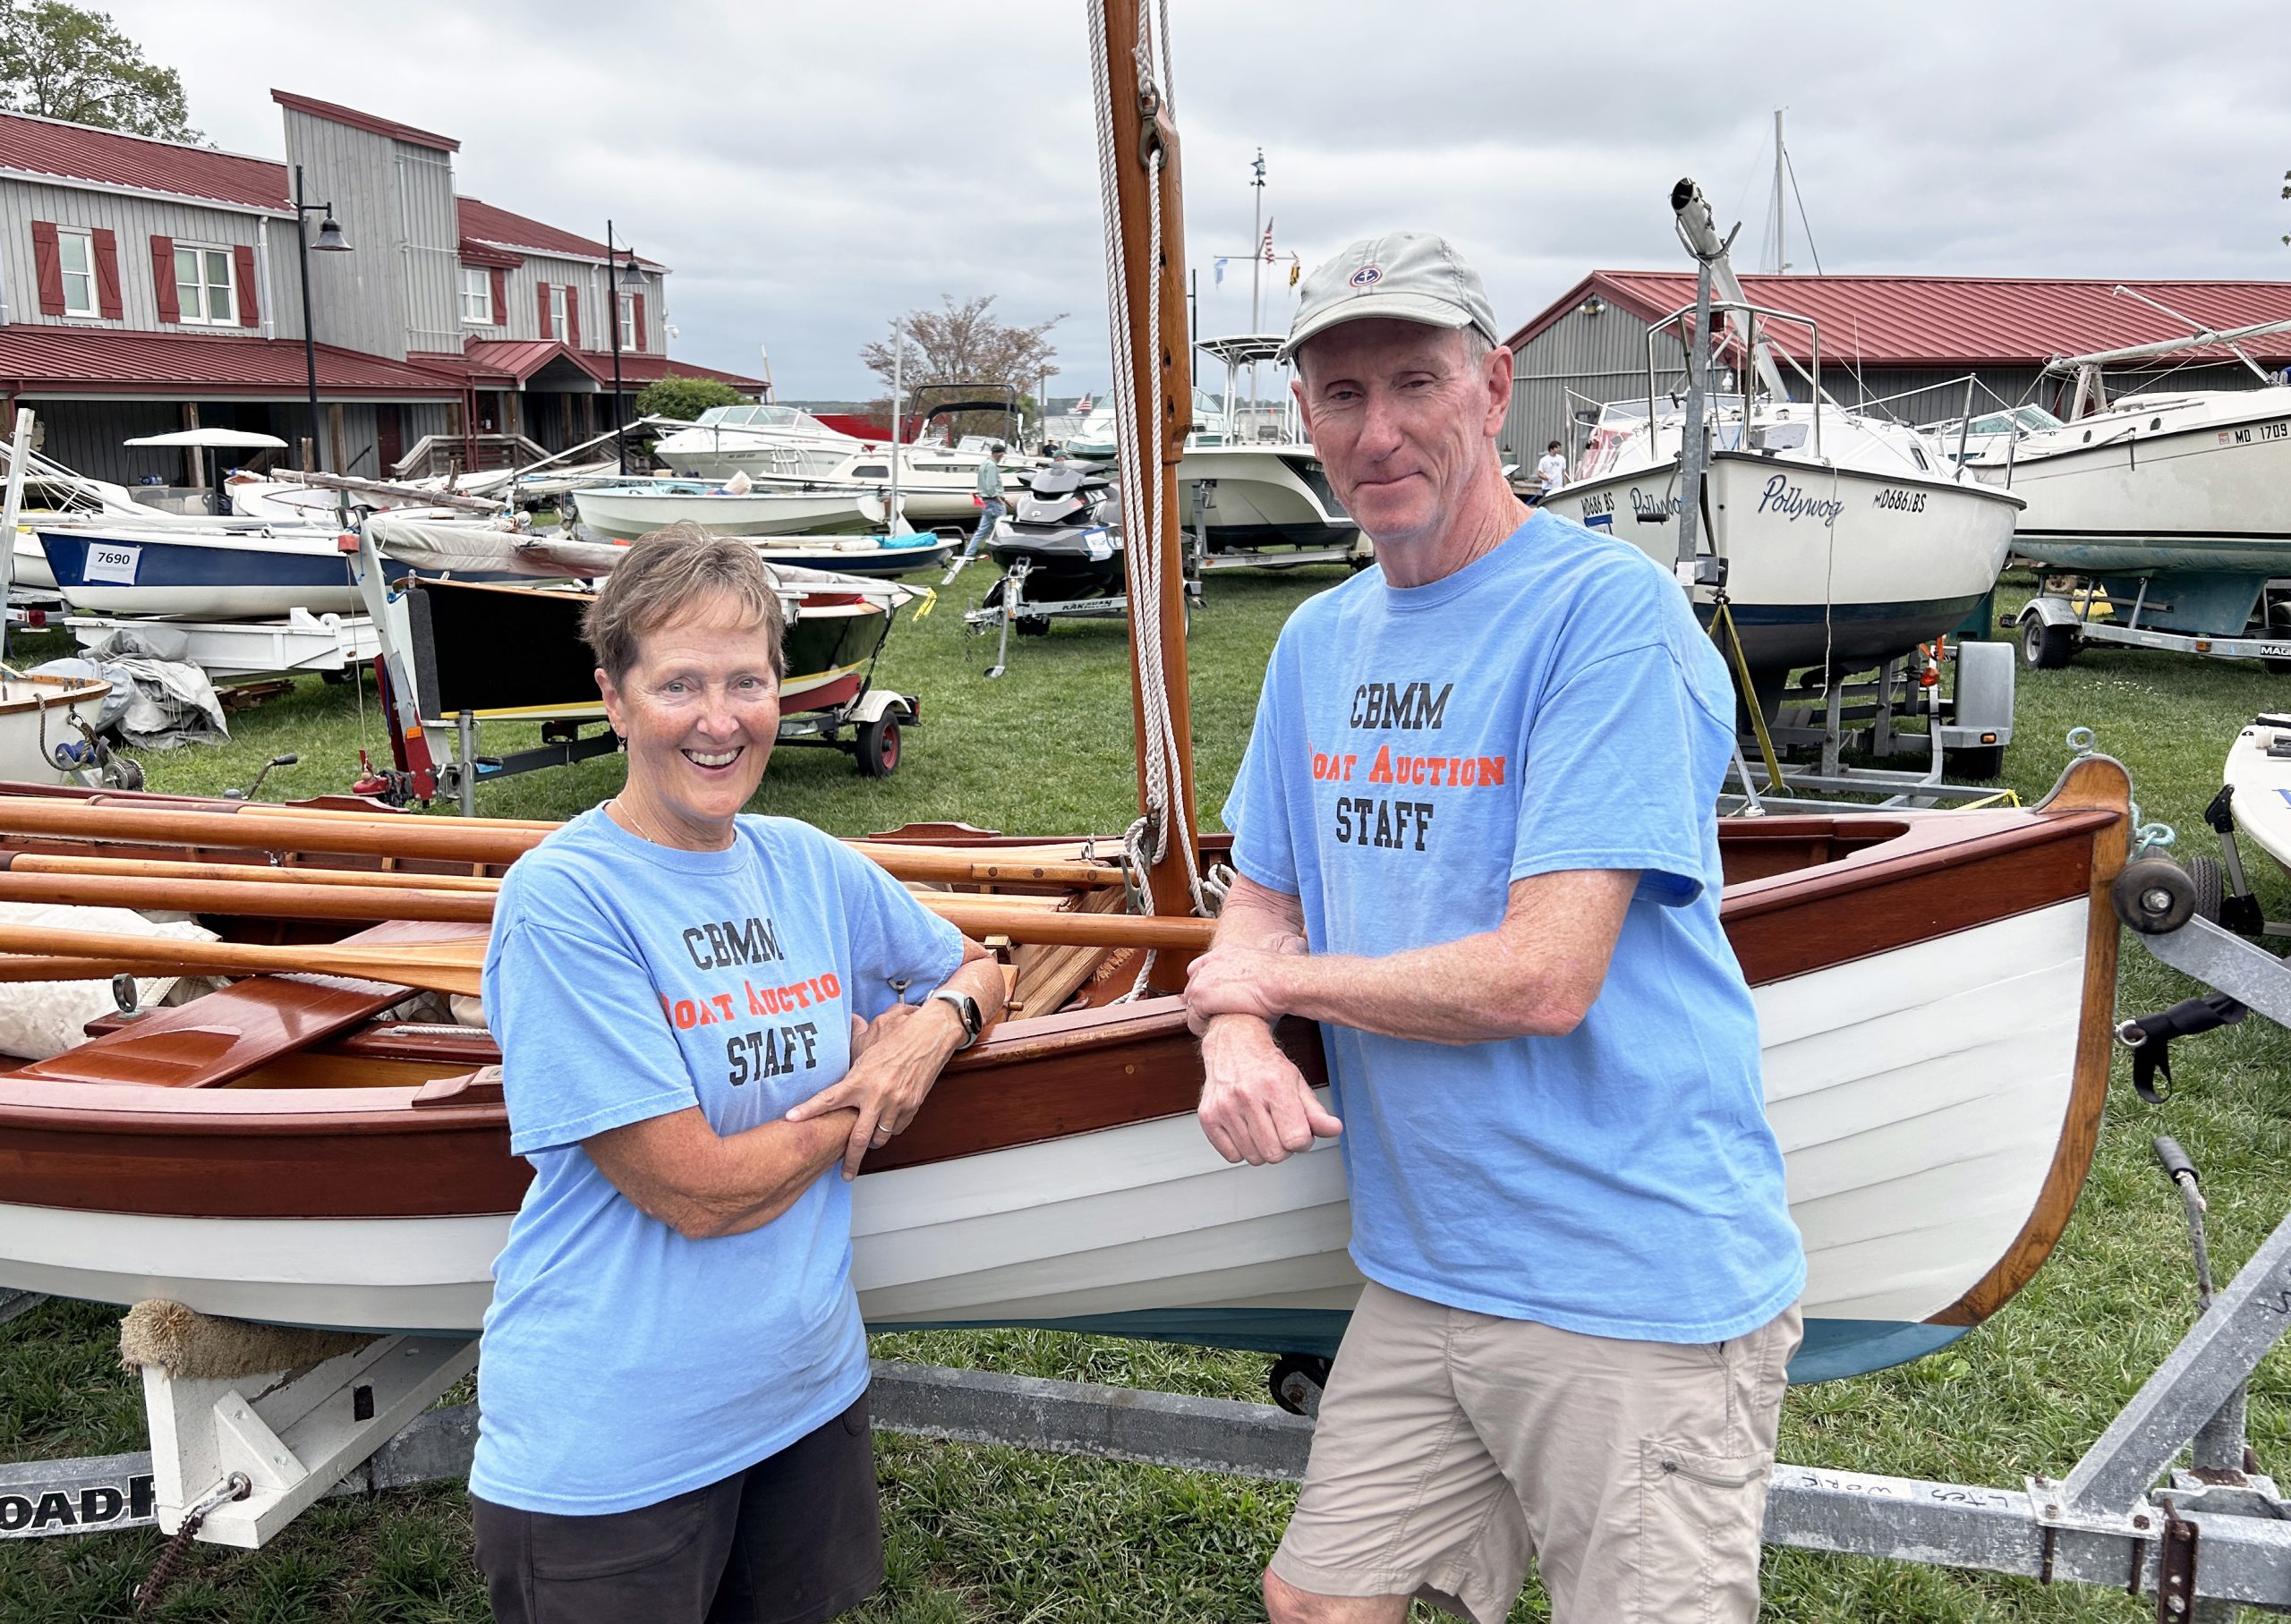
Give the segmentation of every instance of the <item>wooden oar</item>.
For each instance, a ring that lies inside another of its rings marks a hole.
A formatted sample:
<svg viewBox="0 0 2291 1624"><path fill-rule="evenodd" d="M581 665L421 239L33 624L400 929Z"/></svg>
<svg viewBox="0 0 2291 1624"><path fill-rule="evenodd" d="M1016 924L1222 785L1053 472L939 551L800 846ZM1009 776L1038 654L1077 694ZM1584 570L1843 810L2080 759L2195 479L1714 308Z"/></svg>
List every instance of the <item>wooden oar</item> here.
<svg viewBox="0 0 2291 1624"><path fill-rule="evenodd" d="M502 881L494 877L363 869L336 869L311 865L275 867L258 863L192 862L39 853L0 854L0 872L75 875L118 875L149 879L297 885L312 885L482 894L497 893Z"/></svg>
<svg viewBox="0 0 2291 1624"><path fill-rule="evenodd" d="M507 866L539 843L553 826L481 824L473 821L295 812L217 812L133 805L92 805L77 802L0 795L0 833L288 852L318 852ZM1118 868L1077 863L1052 863L1031 858L915 849L885 844L860 844L857 849L899 879L945 882L1046 884L1106 889L1122 883Z"/></svg>
<svg viewBox="0 0 2291 1624"><path fill-rule="evenodd" d="M58 957L110 965L94 973L106 977L123 968L151 974L221 973L233 975L306 974L345 976L417 989L469 995L479 993L485 939L482 933L452 940L394 943L383 948L307 943L282 946L224 943L193 943L109 932L58 930L43 926L0 925L0 954L30 955L52 961Z"/></svg>
<svg viewBox="0 0 2291 1624"><path fill-rule="evenodd" d="M0 872L0 901L174 910L212 914L343 920L400 920L485 923L493 917L493 894L339 884L304 885L265 880L146 878L130 874L25 872ZM973 937L1001 936L1016 943L1196 951L1206 949L1214 922L1188 918L1145 918L1123 914L1064 912L1037 900L923 891L916 900Z"/></svg>

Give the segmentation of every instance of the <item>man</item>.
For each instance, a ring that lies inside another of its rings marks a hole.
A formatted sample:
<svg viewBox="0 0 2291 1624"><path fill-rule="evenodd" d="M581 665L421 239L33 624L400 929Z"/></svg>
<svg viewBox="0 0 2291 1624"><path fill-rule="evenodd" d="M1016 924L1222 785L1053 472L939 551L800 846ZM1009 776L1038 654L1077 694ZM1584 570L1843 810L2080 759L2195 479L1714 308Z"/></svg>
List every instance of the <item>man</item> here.
<svg viewBox="0 0 2291 1624"><path fill-rule="evenodd" d="M962 563L974 558L982 546L992 534L997 525L1007 511L1001 465L1007 447L997 441L991 447L989 459L979 465L976 486L981 508L980 519L961 556Z"/></svg>
<svg viewBox="0 0 2291 1624"><path fill-rule="evenodd" d="M1805 1268L1762 1106L1755 1010L1717 917L1722 880L1713 805L1731 752L1733 698L1723 664L1669 574L1628 545L1522 506L1507 489L1495 447L1512 380L1480 280L1441 238L1402 232L1354 244L1308 279L1289 339L1305 424L1339 497L1375 543L1380 566L1300 607L1280 637L1227 818L1239 876L1186 994L1205 1054L1202 1127L1227 1160L1272 1163L1341 1132L1364 1288L1323 1401L1307 1482L1263 1589L1274 1624L1398 1624L1414 1594L1485 1624L1503 1619L1535 1559L1560 1623L1753 1618L1763 1502ZM1322 1022L1333 1084L1333 1116L1273 1043L1270 1023L1286 1013Z"/></svg>
<svg viewBox="0 0 2291 1624"><path fill-rule="evenodd" d="M1567 464L1562 451L1562 442L1555 439L1548 444L1546 455L1537 461L1537 472L1542 487L1538 499L1546 498L1563 487L1566 480Z"/></svg>

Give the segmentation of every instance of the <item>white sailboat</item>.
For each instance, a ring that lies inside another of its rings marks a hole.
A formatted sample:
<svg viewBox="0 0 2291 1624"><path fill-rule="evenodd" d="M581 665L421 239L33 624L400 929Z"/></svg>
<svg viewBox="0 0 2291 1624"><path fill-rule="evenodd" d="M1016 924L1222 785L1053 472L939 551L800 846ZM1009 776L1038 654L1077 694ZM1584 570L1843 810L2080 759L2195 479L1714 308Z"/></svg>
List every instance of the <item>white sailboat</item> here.
<svg viewBox="0 0 2291 1624"><path fill-rule="evenodd" d="M1750 305L1721 246L1713 258L1713 320L1728 324L1727 344L1756 375L1745 392L1711 394L1704 403L1710 439L1698 554L1720 561L1724 581L1694 587L1697 614L1711 620L1722 590L1751 670L1763 675L1816 666L1834 673L1861 669L1899 656L1959 624L1993 587L2009 551L2021 498L1958 471L1938 442L1916 429L1842 408L1819 390L1820 336L1812 319ZM1682 450L1687 421L1684 397L1658 391L1650 352L1646 397L1605 406L1571 481L1544 501L1552 512L1624 538L1668 567L1677 563ZM1767 336L1776 321L1807 334L1809 363L1801 367ZM1673 196L1683 223L1694 212L1714 244L1707 203L1688 181ZM1778 361L1800 371L1804 399L1794 399ZM1691 306L1655 325L1685 331Z"/></svg>

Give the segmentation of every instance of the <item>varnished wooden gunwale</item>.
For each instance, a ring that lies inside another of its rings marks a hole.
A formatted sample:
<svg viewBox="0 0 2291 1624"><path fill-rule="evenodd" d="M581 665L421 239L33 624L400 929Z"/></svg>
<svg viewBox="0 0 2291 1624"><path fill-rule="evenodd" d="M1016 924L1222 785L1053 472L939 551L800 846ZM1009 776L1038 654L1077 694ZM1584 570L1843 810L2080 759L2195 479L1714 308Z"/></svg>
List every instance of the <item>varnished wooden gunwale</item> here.
<svg viewBox="0 0 2291 1624"><path fill-rule="evenodd" d="M247 1042L205 1059L192 1089L119 1082L123 1068L100 1058L130 1028L0 1080L0 1203L140 1212L282 1217L450 1215L513 1211L530 1169L507 1154L506 1112L498 1102L413 1109L413 1088L280 1089L228 1086L282 1051L279 1039ZM2120 862L2123 813L2108 804L2065 804L2056 811L1908 817L1905 834L1821 869L1753 880L1728 890L1721 914L1754 986L2082 896L2095 898L2086 998L2099 998L2099 1074L2105 1088L2105 983L2112 988L2114 923L2104 901L2109 830ZM950 1066L911 1127L866 1164L870 1170L926 1163L1192 1110L1201 1081L1199 1059L1175 998L1012 1021ZM297 1040L391 1063L416 1060L449 1039L359 1031L363 1016ZM2066 1137L2046 1191L2047 1212L2073 1198L2091 1149ZM2058 1233L2033 1221L2004 1281L2034 1269ZM309 995L277 991L304 984L262 980L214 996L294 1001ZM1775 820L1769 840L1827 838L1818 819ZM1300 1026L1285 1038L1300 1063L1320 1075L1320 1044ZM151 1016L213 1029L223 1011L198 1019L201 1001ZM493 1052L454 1038L455 1059L481 1064ZM2081 1056L2076 1113L2089 1109Z"/></svg>

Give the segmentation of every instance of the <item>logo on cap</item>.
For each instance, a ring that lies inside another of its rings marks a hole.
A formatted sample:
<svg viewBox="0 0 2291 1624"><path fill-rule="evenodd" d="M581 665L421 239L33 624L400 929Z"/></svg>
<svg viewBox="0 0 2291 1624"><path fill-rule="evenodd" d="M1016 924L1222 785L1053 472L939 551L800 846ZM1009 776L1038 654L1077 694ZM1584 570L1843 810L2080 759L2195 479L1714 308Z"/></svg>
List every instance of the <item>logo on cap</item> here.
<svg viewBox="0 0 2291 1624"><path fill-rule="evenodd" d="M1363 288L1370 286L1380 281L1384 274L1379 267L1369 265L1358 268L1350 278L1350 285L1356 287Z"/></svg>

